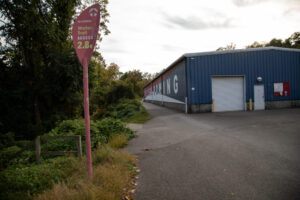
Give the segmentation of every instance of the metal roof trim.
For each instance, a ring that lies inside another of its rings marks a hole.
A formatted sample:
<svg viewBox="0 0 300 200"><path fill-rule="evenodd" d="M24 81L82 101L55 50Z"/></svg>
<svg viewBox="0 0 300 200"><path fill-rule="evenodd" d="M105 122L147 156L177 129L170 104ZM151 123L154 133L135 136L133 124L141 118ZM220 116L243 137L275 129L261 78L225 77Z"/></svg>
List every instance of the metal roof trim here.
<svg viewBox="0 0 300 200"><path fill-rule="evenodd" d="M300 52L300 49L287 48L277 47L269 46L271 47L250 48L246 49L243 49L230 50L214 51L205 52L187 53L183 55L186 57L194 57L198 56L213 55L226 54L233 53L246 52L257 51L274 50L289 51Z"/></svg>

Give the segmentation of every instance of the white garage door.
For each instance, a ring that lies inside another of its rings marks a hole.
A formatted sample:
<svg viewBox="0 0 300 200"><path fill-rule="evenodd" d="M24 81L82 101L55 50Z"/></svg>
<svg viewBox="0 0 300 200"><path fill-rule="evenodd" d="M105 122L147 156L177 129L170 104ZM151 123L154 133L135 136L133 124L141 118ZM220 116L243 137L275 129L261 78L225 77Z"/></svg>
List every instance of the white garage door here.
<svg viewBox="0 0 300 200"><path fill-rule="evenodd" d="M214 100L215 104L215 112L226 111L233 111L244 110L244 78L242 77L213 77L212 80L212 99Z"/></svg>

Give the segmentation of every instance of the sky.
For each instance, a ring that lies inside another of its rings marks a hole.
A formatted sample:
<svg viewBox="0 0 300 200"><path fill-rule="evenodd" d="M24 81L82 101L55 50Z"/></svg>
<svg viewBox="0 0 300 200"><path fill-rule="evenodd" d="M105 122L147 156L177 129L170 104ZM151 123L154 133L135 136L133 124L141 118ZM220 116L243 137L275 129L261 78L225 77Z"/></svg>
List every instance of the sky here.
<svg viewBox="0 0 300 200"><path fill-rule="evenodd" d="M178 58L185 53L214 51L218 48L232 43L236 44L236 48L239 49L251 44L255 41L262 42L268 42L274 38L286 39L293 33L300 30L300 0L179 0L109 0L108 11L110 15L108 27L112 34L105 36L100 46L100 51L106 61L107 64L116 63L122 72L137 69L143 72L153 73L158 72L167 67Z"/></svg>

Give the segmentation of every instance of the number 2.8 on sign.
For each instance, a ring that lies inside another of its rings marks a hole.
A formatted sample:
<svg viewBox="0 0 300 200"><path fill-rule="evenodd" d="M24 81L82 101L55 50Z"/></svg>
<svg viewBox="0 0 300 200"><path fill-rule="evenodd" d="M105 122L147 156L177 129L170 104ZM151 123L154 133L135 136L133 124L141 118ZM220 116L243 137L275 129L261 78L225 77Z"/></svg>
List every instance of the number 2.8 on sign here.
<svg viewBox="0 0 300 200"><path fill-rule="evenodd" d="M84 41L84 45L82 41L79 41L77 42L78 46L77 48L80 49L84 49L93 48L93 45L88 42L90 41Z"/></svg>

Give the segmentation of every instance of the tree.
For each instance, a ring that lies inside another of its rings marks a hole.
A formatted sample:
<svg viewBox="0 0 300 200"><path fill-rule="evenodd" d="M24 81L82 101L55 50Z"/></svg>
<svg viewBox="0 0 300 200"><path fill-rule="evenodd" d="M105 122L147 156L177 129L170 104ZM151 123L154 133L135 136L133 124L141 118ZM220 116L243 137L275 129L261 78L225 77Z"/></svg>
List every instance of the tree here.
<svg viewBox="0 0 300 200"><path fill-rule="evenodd" d="M234 50L236 48L236 44L232 43L230 44L225 47L220 47L216 50L218 51L229 50Z"/></svg>
<svg viewBox="0 0 300 200"><path fill-rule="evenodd" d="M284 40L280 39L273 38L270 42L266 43L263 42L263 43L254 42L254 43L246 47L247 48L254 48L265 47L272 46L277 47L294 48L300 49L300 32L295 32L288 38Z"/></svg>
<svg viewBox="0 0 300 200"><path fill-rule="evenodd" d="M0 121L4 126L2 131L15 131L18 135L27 137L33 137L51 128L57 120L74 117L81 113L80 106L82 102L82 69L76 57L70 35L71 22L74 18L75 12L82 3L77 0L33 0L29 1L7 0L0 1L0 35L2 43L0 51L0 62L1 66L0 77L0 90L3 96L0 101ZM107 21L103 20L100 29L106 34L110 33L108 32L106 24ZM109 15L104 10L102 14L104 19ZM103 0L102 3L106 5L107 1ZM105 6L101 9L107 9Z"/></svg>
<svg viewBox="0 0 300 200"><path fill-rule="evenodd" d="M141 71L139 70L133 70L131 71L125 72L120 78L120 80L125 81L127 84L132 85L132 88L134 92L135 93L139 96L142 97L143 95L143 88L139 85L137 84L141 81L143 81L143 75Z"/></svg>
<svg viewBox="0 0 300 200"><path fill-rule="evenodd" d="M110 79L114 80L119 79L119 78L121 74L120 70L119 72L120 67L116 64L115 63L111 63L107 68L109 79Z"/></svg>
<svg viewBox="0 0 300 200"><path fill-rule="evenodd" d="M290 37L286 39L284 43L285 45L285 47L290 48L295 48L300 49L300 32L296 32L294 33L290 36Z"/></svg>
<svg viewBox="0 0 300 200"><path fill-rule="evenodd" d="M265 43L260 43L256 41L255 42L248 46L245 47L248 48L258 48L266 46L265 45Z"/></svg>
<svg viewBox="0 0 300 200"><path fill-rule="evenodd" d="M106 101L107 105L111 104L115 104L118 103L119 100L123 98L130 99L134 99L135 97L134 93L132 89L132 87L128 86L129 85L125 82L121 81L115 81L109 89L108 94L107 92L107 97Z"/></svg>
<svg viewBox="0 0 300 200"><path fill-rule="evenodd" d="M152 79L152 74L147 72L144 72L143 75L143 79L149 81Z"/></svg>
<svg viewBox="0 0 300 200"><path fill-rule="evenodd" d="M276 38L272 39L268 44L267 42L265 46L269 46L280 47L284 47L285 45L282 40L283 39L277 39Z"/></svg>

